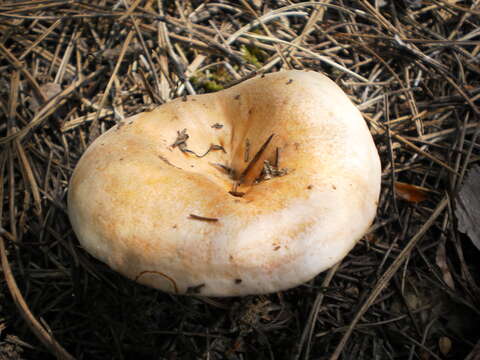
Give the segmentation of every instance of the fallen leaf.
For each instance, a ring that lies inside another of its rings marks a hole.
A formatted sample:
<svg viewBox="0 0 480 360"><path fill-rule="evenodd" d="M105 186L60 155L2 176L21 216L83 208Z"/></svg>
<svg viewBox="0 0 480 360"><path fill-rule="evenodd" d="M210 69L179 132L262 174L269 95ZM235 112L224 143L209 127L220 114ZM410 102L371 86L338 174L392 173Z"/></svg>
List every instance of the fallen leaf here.
<svg viewBox="0 0 480 360"><path fill-rule="evenodd" d="M480 170L480 166L473 166L471 169L465 179L455 200L455 212L458 222L458 230L468 235L475 246L480 250Z"/></svg>
<svg viewBox="0 0 480 360"><path fill-rule="evenodd" d="M62 91L62 89L60 85L52 82L48 82L40 86L40 89L44 96L47 101L55 96ZM34 94L31 100L30 107L33 112L35 112L43 105L43 101L35 96L35 94Z"/></svg>
<svg viewBox="0 0 480 360"><path fill-rule="evenodd" d="M428 190L422 187L401 182L395 182L395 188L396 194L402 199L414 203L418 203L427 199L427 194Z"/></svg>

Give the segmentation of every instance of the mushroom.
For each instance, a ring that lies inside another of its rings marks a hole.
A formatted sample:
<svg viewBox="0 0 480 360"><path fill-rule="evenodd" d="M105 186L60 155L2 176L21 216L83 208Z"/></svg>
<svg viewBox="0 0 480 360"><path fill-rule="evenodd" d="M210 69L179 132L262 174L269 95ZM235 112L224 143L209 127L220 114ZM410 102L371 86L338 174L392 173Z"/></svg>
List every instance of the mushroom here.
<svg viewBox="0 0 480 360"><path fill-rule="evenodd" d="M93 142L80 159L71 180L68 198L68 211L73 228L83 248L118 272L140 283L175 294L195 294L209 296L230 296L268 293L291 288L306 282L344 258L369 227L375 215L379 197L381 170L379 157L370 133L360 113L341 89L324 75L310 71L285 71L257 77L216 93L184 97L165 104L150 112L137 114L107 131Z"/></svg>

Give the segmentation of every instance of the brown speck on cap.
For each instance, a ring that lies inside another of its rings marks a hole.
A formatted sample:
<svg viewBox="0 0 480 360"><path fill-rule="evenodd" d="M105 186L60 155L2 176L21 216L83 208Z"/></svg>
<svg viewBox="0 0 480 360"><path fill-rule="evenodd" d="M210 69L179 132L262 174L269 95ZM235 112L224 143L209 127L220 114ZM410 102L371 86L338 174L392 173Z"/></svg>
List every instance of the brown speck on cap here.
<svg viewBox="0 0 480 360"><path fill-rule="evenodd" d="M238 197L243 197L245 194L245 192L233 191L234 190L228 192L233 196Z"/></svg>
<svg viewBox="0 0 480 360"><path fill-rule="evenodd" d="M235 280L235 284L240 284L242 281L242 279L238 278L236 279Z"/></svg>

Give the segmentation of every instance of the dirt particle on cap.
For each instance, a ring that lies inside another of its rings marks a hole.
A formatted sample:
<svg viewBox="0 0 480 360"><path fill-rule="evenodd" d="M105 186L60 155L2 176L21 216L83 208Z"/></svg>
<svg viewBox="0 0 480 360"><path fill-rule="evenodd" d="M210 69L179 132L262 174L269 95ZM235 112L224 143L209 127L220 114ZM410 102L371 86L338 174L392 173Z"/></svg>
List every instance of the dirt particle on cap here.
<svg viewBox="0 0 480 360"><path fill-rule="evenodd" d="M231 190L233 191L229 191L229 195L230 194L235 197L243 197L245 194L245 192L241 192L235 191Z"/></svg>

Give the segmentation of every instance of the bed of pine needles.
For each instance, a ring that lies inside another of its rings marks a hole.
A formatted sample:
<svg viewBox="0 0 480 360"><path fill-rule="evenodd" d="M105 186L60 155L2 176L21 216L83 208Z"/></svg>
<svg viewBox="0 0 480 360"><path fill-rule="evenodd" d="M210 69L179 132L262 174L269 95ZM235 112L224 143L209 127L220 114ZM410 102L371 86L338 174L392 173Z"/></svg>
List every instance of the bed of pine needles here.
<svg viewBox="0 0 480 360"><path fill-rule="evenodd" d="M480 253L465 234L459 233L455 213L455 195L472 165L480 161L480 1L443 1L328 0L304 2L282 0L202 1L118 0L78 1L66 0L0 0L0 258L0 359L308 359L480 359ZM383 184L377 218L368 233L339 265L297 288L276 294L222 299L172 296L128 281L86 253L80 246L70 226L66 210L66 194L74 166L90 142L101 133L128 116L148 110L179 96L216 91L254 75L288 69L308 69L325 73L346 91L365 117L382 158Z"/></svg>

